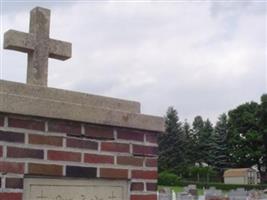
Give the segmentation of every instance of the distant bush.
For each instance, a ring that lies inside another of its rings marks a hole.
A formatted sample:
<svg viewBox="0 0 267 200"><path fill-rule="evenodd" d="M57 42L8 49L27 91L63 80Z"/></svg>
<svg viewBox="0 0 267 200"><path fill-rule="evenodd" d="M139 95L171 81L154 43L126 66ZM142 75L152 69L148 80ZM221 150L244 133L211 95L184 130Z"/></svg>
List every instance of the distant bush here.
<svg viewBox="0 0 267 200"><path fill-rule="evenodd" d="M168 186L175 186L179 185L180 181L181 183L181 178L176 175L176 174L166 171L160 173L158 179L158 183L159 185Z"/></svg>
<svg viewBox="0 0 267 200"><path fill-rule="evenodd" d="M211 183L200 182L182 181L180 181L177 186L186 186L192 184L198 185L197 186L197 188L206 188L215 187L216 189L225 190L227 190L226 191L235 189L239 188L243 188L247 190L258 189L258 190L262 190L267 189L267 185L266 184L254 185L235 184L229 184L219 183L215 183L209 182Z"/></svg>

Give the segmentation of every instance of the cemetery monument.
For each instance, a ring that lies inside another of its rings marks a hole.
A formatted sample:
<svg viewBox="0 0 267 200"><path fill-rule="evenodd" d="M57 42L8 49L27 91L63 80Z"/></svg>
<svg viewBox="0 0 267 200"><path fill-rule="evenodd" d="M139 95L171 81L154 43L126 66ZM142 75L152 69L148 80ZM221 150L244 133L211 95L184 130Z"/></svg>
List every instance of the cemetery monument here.
<svg viewBox="0 0 267 200"><path fill-rule="evenodd" d="M160 117L145 115L140 113L140 104L137 102L87 94L47 87L48 67L48 58L65 60L71 57L71 43L49 38L50 21L50 10L38 7L31 10L30 31L26 33L12 30L7 31L4 36L4 48L28 53L27 84L0 80L0 160L1 184L0 199L11 200L157 200L157 178L157 138L164 130L164 120Z"/></svg>

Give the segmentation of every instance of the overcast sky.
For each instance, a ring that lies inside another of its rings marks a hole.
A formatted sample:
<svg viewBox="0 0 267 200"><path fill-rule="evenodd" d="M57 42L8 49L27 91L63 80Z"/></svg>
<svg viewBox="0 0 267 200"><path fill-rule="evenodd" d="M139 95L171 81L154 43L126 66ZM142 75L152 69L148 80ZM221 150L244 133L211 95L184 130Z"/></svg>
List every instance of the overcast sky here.
<svg viewBox="0 0 267 200"><path fill-rule="evenodd" d="M267 92L267 57L266 44L267 24L266 1L253 1L247 0L227 1L95 1L11 1L2 1L1 26L1 37L8 28L28 32L29 24L29 11L36 6L43 6L52 10L51 21L51 38L69 41L73 43L73 57L65 62L49 59L49 87L59 88L138 101L142 104L142 113L157 115L164 115L168 106L174 106L178 111L181 120L187 119L191 122L196 115L201 115L215 122L219 114L234 108L239 104L250 101L259 102L261 95ZM26 77L27 56L23 53L1 50L1 79L25 83Z"/></svg>

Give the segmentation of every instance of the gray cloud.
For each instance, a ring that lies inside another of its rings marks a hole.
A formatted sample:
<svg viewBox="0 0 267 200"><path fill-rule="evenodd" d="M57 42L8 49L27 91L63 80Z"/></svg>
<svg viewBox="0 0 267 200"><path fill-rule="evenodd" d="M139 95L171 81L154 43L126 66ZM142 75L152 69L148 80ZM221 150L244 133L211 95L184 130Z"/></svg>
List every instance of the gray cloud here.
<svg viewBox="0 0 267 200"><path fill-rule="evenodd" d="M215 120L219 114L233 108L242 102L253 100L258 101L261 94L266 91L266 12L256 12L254 4L250 3L235 5L216 4L207 2L200 4L193 2L189 3L135 2L130 3L108 2L93 3L87 2L58 6L52 3L47 4L52 10L51 37L73 42L73 58L65 62L57 61L50 59L49 78L49 85L53 87L62 88L140 101L144 113L160 115L164 115L168 106L172 105L176 107L182 119L186 118L192 121L194 116L200 114ZM15 52L3 51L3 79L25 82L26 62L26 56ZM28 31L28 9L19 9L16 13L7 11L3 12L3 31L10 28Z"/></svg>

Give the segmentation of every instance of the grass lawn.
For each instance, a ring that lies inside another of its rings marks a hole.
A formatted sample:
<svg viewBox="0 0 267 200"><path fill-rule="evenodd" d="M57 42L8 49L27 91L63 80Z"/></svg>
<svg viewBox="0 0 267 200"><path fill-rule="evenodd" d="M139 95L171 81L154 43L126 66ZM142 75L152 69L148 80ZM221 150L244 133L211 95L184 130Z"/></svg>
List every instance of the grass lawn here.
<svg viewBox="0 0 267 200"><path fill-rule="evenodd" d="M179 186L170 186L172 187L168 187L170 188L175 192L183 192L184 190L184 188ZM204 193L203 189L198 189L198 195L203 195ZM158 189L166 187L165 188L167 187L165 186L159 186Z"/></svg>

